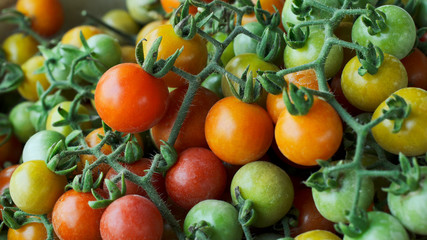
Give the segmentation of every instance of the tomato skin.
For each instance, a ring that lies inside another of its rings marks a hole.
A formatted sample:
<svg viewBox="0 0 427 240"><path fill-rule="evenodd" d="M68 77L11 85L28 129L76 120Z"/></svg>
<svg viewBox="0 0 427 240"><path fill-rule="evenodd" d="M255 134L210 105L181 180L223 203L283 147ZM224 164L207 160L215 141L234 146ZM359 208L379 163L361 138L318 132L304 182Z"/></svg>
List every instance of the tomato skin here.
<svg viewBox="0 0 427 240"><path fill-rule="evenodd" d="M343 129L341 119L333 107L325 101L315 97L313 105L307 114L302 116L292 115L287 111L283 111L279 117L275 129L275 138L280 151L290 160L300 165L307 166L313 166L317 165L316 159L327 160L333 156L340 146L343 134Z"/></svg>
<svg viewBox="0 0 427 240"><path fill-rule="evenodd" d="M10 240L34 240L47 239L47 232L45 226L41 223L37 223L33 222L25 225L20 228L15 230L16 229L9 228L8 232L7 233L7 239Z"/></svg>
<svg viewBox="0 0 427 240"><path fill-rule="evenodd" d="M70 125L58 126L54 126L53 124L58 121L65 119L59 114L58 109L61 108L69 112L71 107L72 102L70 101L66 101L58 104L50 110L48 116L46 120L46 130L50 130L59 132L60 133L65 136L69 134L73 131L72 127ZM89 114L89 110L84 106L80 104L77 109L77 113L80 114L84 114L88 115ZM88 129L92 126L91 122L82 122L81 121L80 126L84 131L84 129Z"/></svg>
<svg viewBox="0 0 427 240"><path fill-rule="evenodd" d="M102 239L107 240L119 239L140 240L161 240L163 229L163 220L159 211L153 203L148 199L138 195L126 195L116 200L106 208L104 213L101 219L100 228Z"/></svg>
<svg viewBox="0 0 427 240"><path fill-rule="evenodd" d="M409 13L397 6L393 5L384 5L375 9L382 12L387 16L385 22L387 26L386 29L375 35L370 35L368 32L368 28L363 24L361 15L355 22L352 31L352 41L364 46L367 46L369 42L378 47L385 53L391 54L399 59L401 59L409 53L413 47L416 37L416 28L413 20Z"/></svg>
<svg viewBox="0 0 427 240"><path fill-rule="evenodd" d="M1 165L2 167L5 162L18 163L19 160L21 156L22 151L22 147L23 148L21 143L15 135L12 135L4 144L0 146L0 167ZM7 135L4 135L0 136L0 142L3 141L6 136Z"/></svg>
<svg viewBox="0 0 427 240"><path fill-rule="evenodd" d="M226 186L227 175L226 170L222 163L209 149L203 148L189 148L180 154L178 159L174 166L168 170L165 178L168 195L173 201L185 209L189 209L201 201L209 199L219 199L224 191Z"/></svg>
<svg viewBox="0 0 427 240"><path fill-rule="evenodd" d="M14 134L16 135L21 142L26 142L35 132L34 126L32 124L30 120L30 113L28 109L28 107L32 106L34 104L31 102L26 101L19 104L14 107L9 114L9 118L11 125L12 125Z"/></svg>
<svg viewBox="0 0 427 240"><path fill-rule="evenodd" d="M101 142L101 138L97 135L104 136L105 136L105 133L103 127L92 130L85 138L85 141L89 148L93 148L94 147ZM83 154L79 156L81 161L77 163L77 167L76 174L81 174L86 163L87 161L90 165L98 159L93 155L89 155ZM101 163L101 164L96 167L97 168L92 169L92 171L94 175L92 176L99 176L97 175L101 172L105 175L109 171L110 167L109 165L105 163ZM100 150L102 154L107 155L112 153L112 150L110 145L106 144L104 144L101 148Z"/></svg>
<svg viewBox="0 0 427 240"><path fill-rule="evenodd" d="M220 57L222 65L225 66L229 61L231 59L235 56L233 42L234 44L234 39L225 49ZM228 34L223 32L218 32L211 36L215 39L222 43L228 36ZM213 56L215 53L215 49L214 45L210 42L207 43L207 48L209 55Z"/></svg>
<svg viewBox="0 0 427 240"><path fill-rule="evenodd" d="M210 109L219 99L214 93L204 88L199 88L194 97L188 112L182 125L174 145L175 150L179 153L191 147L208 147L206 140L204 131L206 115ZM188 88L185 85L172 91L169 95L169 104L166 112L164 116L160 121L160 122L151 128L151 135L155 144L159 149L161 144L160 140L167 141L171 132L174 123L177 117L178 113Z"/></svg>
<svg viewBox="0 0 427 240"><path fill-rule="evenodd" d="M185 40L175 34L172 25L168 24L164 24L155 28L146 35L147 41L143 42L144 57L147 57L150 48L158 37L163 37L159 47L157 59L166 59L175 53L180 48L184 47L184 49L176 60L174 66L183 70L191 74L197 74L206 67L208 54L206 44L202 38L197 33L192 40ZM186 84L186 80L173 72L170 72L162 77L168 87L178 87Z"/></svg>
<svg viewBox="0 0 427 240"><path fill-rule="evenodd" d="M230 203L218 200L206 200L197 204L190 210L185 218L184 225L184 231L187 236L190 236L189 227L194 224L204 220L205 221L212 226L212 230L210 238L212 240L221 240L225 239L230 240L238 240L242 239L243 233L240 225L238 221L238 212Z"/></svg>
<svg viewBox="0 0 427 240"><path fill-rule="evenodd" d="M394 94L398 95L405 99L407 104L411 105L411 111L408 117L404 121L401 130L397 133L392 133L394 125L394 121L388 120L384 120L373 128L372 129L372 133L377 143L385 150L398 155L400 152L407 156L415 156L427 153L427 129L425 125L427 122L427 107L425 103L427 102L427 91L419 88L409 88L411 87L398 90ZM384 100L378 107L373 114L372 121L382 115L382 111L388 109Z"/></svg>
<svg viewBox="0 0 427 240"><path fill-rule="evenodd" d="M35 71L40 68L44 65L44 57L40 56L34 56L29 59L21 66L24 73L24 80L18 88L18 92L19 92L21 96L28 100L32 101L36 101L40 98L37 93L37 82L40 83L43 89L46 90L50 85L49 81L44 73L34 74Z"/></svg>
<svg viewBox="0 0 427 240"><path fill-rule="evenodd" d="M15 33L6 38L3 43L2 48L4 51L6 56L6 60L10 62L18 64L22 64L32 57L32 56L38 52L38 42L34 38L29 35L25 35L22 33Z"/></svg>
<svg viewBox="0 0 427 240"><path fill-rule="evenodd" d="M178 0L160 0L162 6L164 11L168 14L171 13L180 6L182 2L181 2ZM189 8L189 13L193 15L195 15L197 12L197 7L190 5Z"/></svg>
<svg viewBox="0 0 427 240"><path fill-rule="evenodd" d="M98 113L102 120L115 130L127 133L135 133L147 130L159 122L164 115L167 109L169 92L164 82L152 76L143 70L138 64L128 63L122 63L111 68L103 74L97 85L95 92L95 106Z"/></svg>
<svg viewBox="0 0 427 240"><path fill-rule="evenodd" d="M0 196L3 195L4 192L6 188L9 188L11 175L12 175L15 170L19 165L17 164L13 165L12 165L0 171ZM0 210L2 210L4 208L0 203ZM3 220L2 215L1 213L0 216L0 220Z"/></svg>
<svg viewBox="0 0 427 240"><path fill-rule="evenodd" d="M48 169L44 161L36 160L32 161L29 161L22 164L15 170L11 177L10 184L10 192L12 199L16 206L27 213L39 215L48 213L52 210L57 199L61 196L64 191L64 188L67 183L66 177L54 173Z"/></svg>
<svg viewBox="0 0 427 240"><path fill-rule="evenodd" d="M83 35L86 40L90 38L95 35L103 33L104 32L100 29L96 27L88 25L81 25L73 28L67 31L63 36L61 40L62 45L63 44L67 44L75 46L79 48L83 46L82 45L80 38L80 33L81 31Z"/></svg>
<svg viewBox="0 0 427 240"><path fill-rule="evenodd" d="M296 237L295 236L295 240L337 240L341 240L341 238L334 234L328 231L322 230L311 230L313 231L308 231L301 234Z"/></svg>
<svg viewBox="0 0 427 240"><path fill-rule="evenodd" d="M357 108L364 111L372 112L376 109L378 105L394 92L402 88L407 87L408 83L408 77L404 66L396 57L385 53L383 62L377 73L373 75L367 73L363 76L358 75L358 69L361 65L357 57L352 58L346 65L343 70L341 78L341 85L344 95L351 104Z"/></svg>
<svg viewBox="0 0 427 240"><path fill-rule="evenodd" d="M235 189L238 185L241 194L244 199L250 199L254 204L254 209L256 213L255 220L252 225L253 226L262 228L263 227L271 226L285 216L291 207L294 197L294 191L292 183L287 173L277 166L269 162L261 161L254 161L243 166L237 171L232 180L230 188L232 199L234 204L237 204Z"/></svg>
<svg viewBox="0 0 427 240"><path fill-rule="evenodd" d="M359 237L353 238L349 237L345 235L344 236L343 240L395 240L408 240L410 239L405 229L402 225L396 218L391 215L384 212L374 211L368 212L369 228L363 233Z"/></svg>
<svg viewBox="0 0 427 240"><path fill-rule="evenodd" d="M255 104L248 104L241 101L234 97L226 97L217 102L210 110L206 118L205 127L205 134L207 142L211 150L222 160L231 164L242 165L260 159L267 151L273 139L273 123L267 112L262 108ZM234 146L238 146L232 152L229 148Z"/></svg>
<svg viewBox="0 0 427 240"><path fill-rule="evenodd" d="M31 136L25 144L23 149L22 158L23 162L26 162L34 160L40 160L45 161L47 158L48 151L51 146L61 140L65 140L64 135L55 131L46 130L42 130Z"/></svg>
<svg viewBox="0 0 427 240"><path fill-rule="evenodd" d="M96 201L95 197L93 196L91 192L85 193L81 192L77 192L74 190L69 190L62 195L56 202L52 212L52 223L55 232L60 239L92 239L94 240L101 239L100 228L99 229L101 217L105 209L94 209L89 206L88 201Z"/></svg>
<svg viewBox="0 0 427 240"><path fill-rule="evenodd" d="M36 1L28 0L18 0L16 4L16 9L32 19L32 29L41 35L46 36L50 36L58 32L62 25L64 20L64 15L62 7L61 2L57 0L40 0Z"/></svg>
<svg viewBox="0 0 427 240"><path fill-rule="evenodd" d="M111 9L106 13L102 16L102 20L107 24L123 32L128 34L133 35L137 34L140 29L140 27L138 23L133 19L128 11L121 9ZM124 39L117 34L113 32L106 29L104 30L110 35L118 39L120 42L124 42Z"/></svg>
<svg viewBox="0 0 427 240"><path fill-rule="evenodd" d="M141 24L147 24L153 21L163 19L164 17L164 12L161 5L160 1L156 1L134 0L126 0L126 6L129 13L134 20Z"/></svg>
<svg viewBox="0 0 427 240"><path fill-rule="evenodd" d="M401 60L401 61L405 68L407 72L408 76L408 87L416 87L421 88L425 90L427 90L427 56L422 53L418 48L414 48L412 53L407 56Z"/></svg>

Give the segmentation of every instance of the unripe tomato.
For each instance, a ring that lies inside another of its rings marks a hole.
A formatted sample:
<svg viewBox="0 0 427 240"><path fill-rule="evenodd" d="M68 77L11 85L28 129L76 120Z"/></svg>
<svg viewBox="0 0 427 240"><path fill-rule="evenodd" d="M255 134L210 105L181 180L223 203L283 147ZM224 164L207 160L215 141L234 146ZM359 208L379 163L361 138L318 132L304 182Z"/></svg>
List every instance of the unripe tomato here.
<svg viewBox="0 0 427 240"><path fill-rule="evenodd" d="M80 32L83 32L82 33L86 40L87 40L91 37L97 34L103 33L103 31L96 27L88 25L80 25L82 26L77 26L67 31L63 36L60 43L72 45L78 47L79 49L82 45L80 38Z"/></svg>
<svg viewBox="0 0 427 240"><path fill-rule="evenodd" d="M56 122L63 120L64 118L59 114L58 109L61 108L65 110L69 113L71 106L72 102L68 101L66 101L56 105L55 107L51 109L48 115L46 122L46 130L51 130L56 131L60 133L65 136L66 136L71 133L73 129L70 125L60 126L54 126L53 124ZM84 114L88 115L89 113L88 109L84 106L83 105L79 105L77 109L77 113L80 114ZM90 122L83 122L79 124L82 129L88 129L92 126Z"/></svg>

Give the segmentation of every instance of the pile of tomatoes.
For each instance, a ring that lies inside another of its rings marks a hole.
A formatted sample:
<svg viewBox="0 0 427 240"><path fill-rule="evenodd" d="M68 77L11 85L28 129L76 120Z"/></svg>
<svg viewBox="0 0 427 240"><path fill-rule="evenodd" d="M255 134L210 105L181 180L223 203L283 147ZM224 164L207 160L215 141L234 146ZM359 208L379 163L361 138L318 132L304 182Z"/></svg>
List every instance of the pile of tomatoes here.
<svg viewBox="0 0 427 240"><path fill-rule="evenodd" d="M376 239L420 239L427 234L427 167L427 57L422 47L427 40L427 0L398 1L392 5L385 1L294 0L226 1L189 1L165 0L150 2L127 0L127 9L114 9L105 13L101 20L85 12L88 22L59 33L64 21L64 10L59 0L18 0L14 8L5 10L0 15L0 21L20 22L20 30L10 34L2 43L0 51L0 204L2 211L1 239L237 239Z"/></svg>

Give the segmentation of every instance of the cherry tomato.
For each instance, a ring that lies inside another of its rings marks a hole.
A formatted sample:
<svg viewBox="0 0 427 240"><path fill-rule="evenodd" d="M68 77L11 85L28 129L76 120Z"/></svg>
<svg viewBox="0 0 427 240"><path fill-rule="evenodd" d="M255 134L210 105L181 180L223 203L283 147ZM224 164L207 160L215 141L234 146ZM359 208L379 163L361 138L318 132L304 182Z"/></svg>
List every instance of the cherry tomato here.
<svg viewBox="0 0 427 240"><path fill-rule="evenodd" d="M15 135L13 135L2 145L0 145L0 167L1 165L2 167L5 162L17 163L19 160L21 156L22 150L22 145L21 143ZM6 136L1 134L0 138L0 142L2 142Z"/></svg>
<svg viewBox="0 0 427 240"><path fill-rule="evenodd" d="M300 165L307 166L313 166L317 165L316 159L327 160L333 156L340 146L343 134L343 129L341 119L333 107L325 101L319 98L315 97L314 102L307 115L292 115L286 110L281 113L276 124L275 131L275 138L280 151L290 160Z"/></svg>
<svg viewBox="0 0 427 240"><path fill-rule="evenodd" d="M57 199L61 196L64 191L64 188L67 183L66 176L58 175L48 169L44 161L35 160L33 161L29 161L22 164L15 170L10 179L10 192L12 199L16 206L27 213L39 215L48 213L52 210Z"/></svg>
<svg viewBox="0 0 427 240"><path fill-rule="evenodd" d="M407 87L408 83L408 79L406 71L402 63L395 57L388 54L384 54L384 61L376 74L372 75L367 73L363 76L359 75L358 70L361 64L356 56L347 63L343 70L341 78L341 85L343 93L349 102L354 106L364 111L373 112L381 102L385 100L389 95L401 88Z"/></svg>
<svg viewBox="0 0 427 240"><path fill-rule="evenodd" d="M38 132L31 136L25 144L23 149L22 158L23 162L26 162L34 160L40 160L45 161L47 158L49 148L54 144L61 140L65 141L65 137L61 133L54 131L47 130L43 130Z"/></svg>
<svg viewBox="0 0 427 240"><path fill-rule="evenodd" d="M163 19L164 15L164 12L160 1L155 1L135 0L126 0L126 5L127 9L134 20L142 24L147 24L153 21Z"/></svg>
<svg viewBox="0 0 427 240"><path fill-rule="evenodd" d="M269 162L261 161L254 161L243 166L237 171L232 180L230 188L232 199L234 204L237 204L237 200L234 188L239 187L241 195L244 199L248 199L252 201L256 213L254 222L251 225L260 228L270 226L272 225L284 217L291 207L294 197L294 191L292 183L287 173L277 166Z"/></svg>
<svg viewBox="0 0 427 240"><path fill-rule="evenodd" d="M136 39L136 43L138 43L143 39L145 38L147 34L157 27L161 25L168 24L170 24L170 22L166 20L155 20L157 21L153 21L149 23L148 23L141 28L137 35Z"/></svg>
<svg viewBox="0 0 427 240"><path fill-rule="evenodd" d="M167 87L163 81L152 76L143 70L139 65L131 63L123 63L113 67L103 74L97 85L95 92L95 106L101 119L111 127L119 132L134 133L141 132L147 130L159 122L164 115L167 109L169 93Z"/></svg>
<svg viewBox="0 0 427 240"><path fill-rule="evenodd" d="M415 156L427 153L427 129L425 125L427 122L427 108L426 104L427 98L427 91L419 88L404 88L393 93L403 98L411 107L411 111L408 117L404 121L402 127L398 133L393 133L394 124L394 120L384 120L372 129L372 133L377 143L387 151L396 154L402 153L407 156ZM384 110L389 109L386 105L385 101L381 103L375 111L372 117L372 120L376 119L382 115Z"/></svg>
<svg viewBox="0 0 427 240"><path fill-rule="evenodd" d="M231 59L235 56L234 51L234 46L233 48L234 39L224 50L221 56L221 62L224 67L229 61ZM224 42L225 40L228 36L228 34L223 32L216 32L212 37L220 42ZM216 49L212 43L208 41L207 45L207 49L210 56L213 56L215 53L215 49Z"/></svg>
<svg viewBox="0 0 427 240"><path fill-rule="evenodd" d="M416 87L421 88L425 90L427 90L427 56L422 53L418 48L414 48L413 52L401 60L401 61L405 68L407 72L408 76L408 87Z"/></svg>
<svg viewBox="0 0 427 240"><path fill-rule="evenodd" d="M96 201L95 197L93 196L91 192L85 193L81 192L77 192L74 190L69 190L60 196L54 206L52 213L52 223L55 232L60 239L86 239L101 240L100 227L100 220L105 209L94 209L89 206L88 201Z"/></svg>
<svg viewBox="0 0 427 240"><path fill-rule="evenodd" d="M162 6L164 10L167 14L171 13L180 6L182 2L178 0L160 0ZM197 7L192 5L190 5L189 9L189 13L193 15L195 15L197 12Z"/></svg>
<svg viewBox="0 0 427 240"><path fill-rule="evenodd" d="M176 163L173 167L169 169L166 175L166 188L168 195L172 200L185 209L189 209L201 201L209 199L219 199L224 191L225 190L227 177L226 170L221 161L209 150L205 148L189 148L180 154Z"/></svg>
<svg viewBox="0 0 427 240"><path fill-rule="evenodd" d="M102 20L107 24L122 32L130 35L134 35L137 34L140 29L140 27L138 23L133 19L128 11L121 9L111 9L106 13L102 16ZM105 31L122 42L124 41L119 35L107 29L104 29Z"/></svg>
<svg viewBox="0 0 427 240"><path fill-rule="evenodd" d="M174 147L177 152L181 152L186 149L192 147L208 147L206 140L204 131L205 125L205 120L209 110L219 99L214 93L204 88L200 88L196 93L182 126L181 127L177 138L175 142ZM182 86L172 91L169 96L169 105L166 113L159 123L151 128L151 135L155 144L159 148L161 144L160 140L167 141L177 116L187 90L187 86Z"/></svg>
<svg viewBox="0 0 427 240"><path fill-rule="evenodd" d="M137 63L136 60L135 51L135 47L133 46L127 45L123 45L125 46L121 46L121 50L122 62L125 63Z"/></svg>
<svg viewBox="0 0 427 240"><path fill-rule="evenodd" d="M328 231L322 230L310 230L312 231L305 232L295 237L295 240L337 240L341 240L341 238L334 234Z"/></svg>
<svg viewBox="0 0 427 240"><path fill-rule="evenodd" d="M333 92L335 99L339 102L341 106L345 109L353 116L359 115L359 114L363 113L363 111L357 108L350 103L344 95L341 85L341 75L337 74L332 80L330 84L331 88L332 93Z"/></svg>
<svg viewBox="0 0 427 240"><path fill-rule="evenodd" d="M9 228L8 232L7 233L7 239L10 240L34 240L47 239L47 232L45 227L43 223L39 223L33 222L34 223L30 223L26 224L20 228L15 230L16 229Z"/></svg>
<svg viewBox="0 0 427 240"><path fill-rule="evenodd" d="M86 40L95 35L103 33L104 32L100 29L96 27L88 25L81 25L73 28L67 31L63 36L61 40L62 45L63 44L67 44L75 46L79 48L83 46L82 45L80 38L80 33L81 31L83 35Z"/></svg>
<svg viewBox="0 0 427 240"><path fill-rule="evenodd" d="M106 208L104 213L101 219L100 228L102 239L106 240L121 239L155 240L161 240L163 229L163 220L159 211L151 201L144 197L137 195L126 195L116 200Z"/></svg>
<svg viewBox="0 0 427 240"><path fill-rule="evenodd" d="M12 125L14 134L17 136L20 141L24 143L36 132L30 120L30 111L27 109L34 104L31 102L26 101L19 104L15 106L12 110L9 115L9 119L11 124Z"/></svg>
<svg viewBox="0 0 427 240"><path fill-rule="evenodd" d="M210 110L206 118L205 127L205 134L207 142L211 150L222 160L231 164L242 165L260 159L267 151L273 139L273 123L267 112L261 107L255 104L248 104L241 101L234 97L226 97L217 102ZM233 151L229 150L233 147Z"/></svg>
<svg viewBox="0 0 427 240"><path fill-rule="evenodd" d="M46 130L50 130L59 132L60 133L65 136L66 136L71 133L73 129L70 125L60 126L55 126L53 125L54 123L64 119L59 113L57 109L61 108L69 112L71 107L71 103L70 101L66 101L56 105L55 107L50 110L46 121ZM84 106L83 105L79 105L77 109L77 113L80 114L84 114L88 115L89 114L89 110ZM88 129L92 126L90 122L82 122L81 124L80 122L80 126L84 131L84 129Z"/></svg>
<svg viewBox="0 0 427 240"><path fill-rule="evenodd" d="M29 35L25 35L22 33L15 33L6 38L3 43L2 47L5 53L6 59L7 61L21 65L38 52L38 42L34 38Z"/></svg>
<svg viewBox="0 0 427 240"><path fill-rule="evenodd" d="M45 91L50 85L49 81L44 73L35 74L34 72L43 66L45 61L43 56L34 56L29 59L21 66L24 73L24 80L18 88L18 92L19 92L21 96L28 100L32 101L36 101L40 98L37 93L37 83L41 83L40 84Z"/></svg>
<svg viewBox="0 0 427 240"><path fill-rule="evenodd" d="M155 28L146 35L147 41L143 41L144 58L148 52L154 42L158 37L163 37L159 47L157 58L160 59L166 59L173 54L179 49L184 47L184 49L176 60L174 66L183 70L191 74L198 74L207 64L207 56L208 56L206 44L202 38L197 34L190 40L185 40L175 34L172 25L167 24L161 25ZM163 77L162 78L168 87L178 87L187 83L184 79L172 72L170 72Z"/></svg>

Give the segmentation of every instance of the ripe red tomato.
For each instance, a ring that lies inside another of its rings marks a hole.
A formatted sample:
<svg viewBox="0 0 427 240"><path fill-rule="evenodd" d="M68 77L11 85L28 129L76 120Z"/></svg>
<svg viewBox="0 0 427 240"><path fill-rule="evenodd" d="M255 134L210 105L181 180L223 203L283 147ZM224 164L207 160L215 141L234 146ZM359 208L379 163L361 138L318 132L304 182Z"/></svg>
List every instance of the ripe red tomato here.
<svg viewBox="0 0 427 240"><path fill-rule="evenodd" d="M405 68L407 72L408 76L408 87L416 87L421 88L425 90L427 90L427 56L422 53L418 48L414 48L413 52L401 60L401 61Z"/></svg>
<svg viewBox="0 0 427 240"><path fill-rule="evenodd" d="M101 217L105 209L92 209L87 202L96 200L92 193L77 192L74 190L69 190L60 197L55 204L52 214L52 223L55 232L60 239L101 239L100 228L99 229Z"/></svg>
<svg viewBox="0 0 427 240"><path fill-rule="evenodd" d="M226 170L220 159L217 158L209 149L201 148L190 148L181 153L176 164L166 173L166 189L169 196L172 200L182 207L188 210L201 201L209 199L219 199L224 191L226 186L227 175Z"/></svg>
<svg viewBox="0 0 427 240"><path fill-rule="evenodd" d="M219 99L214 93L204 88L199 88L194 97L191 105L179 133L174 145L175 150L179 153L188 148L193 147L208 147L205 137L204 130L206 116L209 110ZM151 135L157 147L159 148L161 144L160 140L164 140L167 141L181 106L187 90L187 86L183 86L176 89L169 94L169 105L166 113L159 123L154 126L151 130Z"/></svg>
<svg viewBox="0 0 427 240"><path fill-rule="evenodd" d="M122 63L111 68L103 74L97 85L95 92L95 106L101 119L109 126L118 131L128 133L135 133L147 130L159 122L165 113L167 108L169 92L164 82L152 76L143 70L138 64L128 63Z"/></svg>
<svg viewBox="0 0 427 240"><path fill-rule="evenodd" d="M210 110L206 118L205 127L205 131L206 139L211 150L222 160L231 164L242 165L260 159L266 153L270 146L273 138L273 124L271 119L266 110L256 104L248 104L241 101L233 96L220 99Z"/></svg>
<svg viewBox="0 0 427 240"><path fill-rule="evenodd" d="M151 201L144 197L137 195L127 195L116 200L106 208L104 213L102 216L100 226L101 235L103 240L123 239L130 240L161 240L163 229L163 220L159 211Z"/></svg>

